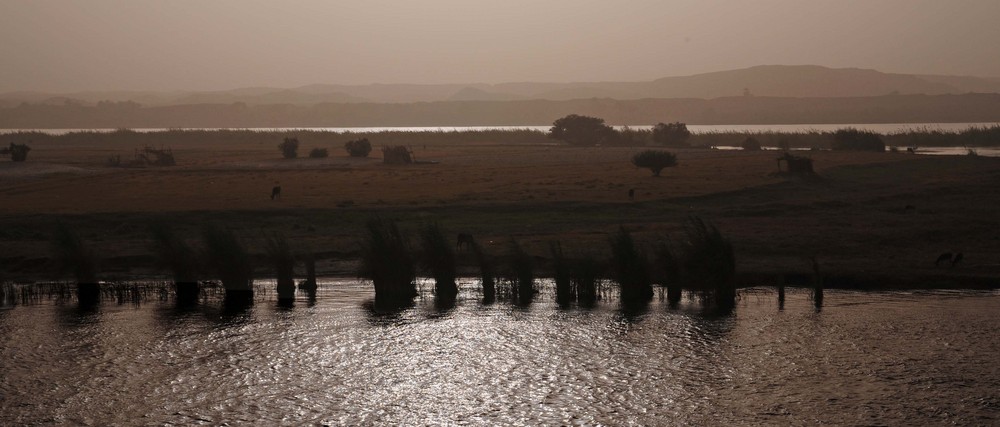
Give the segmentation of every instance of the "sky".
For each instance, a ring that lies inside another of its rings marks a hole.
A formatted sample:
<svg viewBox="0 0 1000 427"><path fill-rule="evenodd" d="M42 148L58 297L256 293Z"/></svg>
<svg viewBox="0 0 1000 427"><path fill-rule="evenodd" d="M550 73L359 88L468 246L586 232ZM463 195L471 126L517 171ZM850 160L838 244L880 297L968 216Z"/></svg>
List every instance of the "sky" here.
<svg viewBox="0 0 1000 427"><path fill-rule="evenodd" d="M507 0L273 0L0 0L0 92L27 90L66 92L93 90L222 90L254 86L295 87L310 84L566 82L591 81L636 81L773 64L868 68L887 72L989 76L1000 77L999 0Z"/></svg>

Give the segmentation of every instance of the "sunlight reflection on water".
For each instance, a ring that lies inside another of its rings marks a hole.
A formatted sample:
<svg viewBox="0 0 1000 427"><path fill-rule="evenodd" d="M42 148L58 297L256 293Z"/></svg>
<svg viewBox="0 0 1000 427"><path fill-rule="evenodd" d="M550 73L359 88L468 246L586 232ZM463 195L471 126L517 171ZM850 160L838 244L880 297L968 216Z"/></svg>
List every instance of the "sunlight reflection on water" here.
<svg viewBox="0 0 1000 427"><path fill-rule="evenodd" d="M426 291L409 309L385 312L372 310L370 286L339 280L322 282L314 305L300 295L293 308L281 307L267 294L246 310L227 311L212 297L193 307L177 307L171 299L135 305L105 302L94 310L83 310L72 300L49 299L0 311L0 424L67 423L112 424L254 424L415 425L460 423L503 425L574 424L918 424L937 423L990 424L1000 421L1000 376L995 363L1000 296L995 292L893 292L871 293L828 290L824 310L816 312L805 290L790 290L784 309L779 310L774 292L761 288L743 290L734 315L719 315L704 311L696 300L685 298L676 309L656 300L641 312L624 312L610 299L591 309L560 309L547 291L526 308L500 302L483 306L474 282L464 282L460 300L451 308L439 306Z"/></svg>

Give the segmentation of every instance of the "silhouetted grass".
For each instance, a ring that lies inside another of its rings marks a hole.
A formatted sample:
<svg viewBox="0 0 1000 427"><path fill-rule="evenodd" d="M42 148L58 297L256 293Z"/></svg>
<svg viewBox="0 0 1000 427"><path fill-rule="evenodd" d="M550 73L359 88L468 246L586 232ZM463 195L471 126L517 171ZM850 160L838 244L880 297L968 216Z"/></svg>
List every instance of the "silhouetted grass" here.
<svg viewBox="0 0 1000 427"><path fill-rule="evenodd" d="M412 300L417 294L414 282L415 276L415 270L414 263L409 250L408 244L395 222L377 217L372 217L366 224L366 238L361 245L361 260L359 272L359 276L371 280L375 288L376 302L393 304Z"/></svg>
<svg viewBox="0 0 1000 427"><path fill-rule="evenodd" d="M70 272L78 283L97 283L97 255L83 241L76 232L63 223L58 223L55 229L52 240L53 257L62 273Z"/></svg>
<svg viewBox="0 0 1000 427"><path fill-rule="evenodd" d="M196 299L199 293L199 288L197 275L199 268L198 256L185 240L176 235L168 225L162 223L158 223L151 226L151 232L153 240L152 250L162 267L168 268L173 274L176 294L179 300L190 301Z"/></svg>
<svg viewBox="0 0 1000 427"><path fill-rule="evenodd" d="M681 281L679 261L671 248L669 241L665 240L658 243L654 246L654 253L655 259L653 271L654 277L654 281L667 288L667 299L669 304L676 305L680 300L682 296L682 285Z"/></svg>
<svg viewBox="0 0 1000 427"><path fill-rule="evenodd" d="M222 283L227 295L241 293L247 296L252 296L253 292L252 283L252 266L249 254L241 241L232 231L212 225L208 225L203 230L203 237L206 251L205 258L211 268L215 271Z"/></svg>
<svg viewBox="0 0 1000 427"><path fill-rule="evenodd" d="M621 291L621 301L630 303L648 301L653 295L649 273L648 262L643 251L637 248L630 234L624 227L620 227L618 232L610 239L611 251L611 267L614 280L619 284Z"/></svg>
<svg viewBox="0 0 1000 427"><path fill-rule="evenodd" d="M690 217L685 228L686 241L684 243L684 252L682 265L684 281L692 285L696 289L702 291L704 296L712 298L721 306L726 307L735 304L736 291L734 278L735 274L735 257L731 242L712 224L697 217Z"/></svg>
<svg viewBox="0 0 1000 427"><path fill-rule="evenodd" d="M314 296L317 289L318 288L316 276L316 264L315 257L312 253L305 255L303 262L306 269L306 279L298 284L298 289L306 291Z"/></svg>
<svg viewBox="0 0 1000 427"><path fill-rule="evenodd" d="M585 255L575 261L572 265L571 278L577 294L577 301L581 304L587 306L594 304L599 297L598 286L602 279L601 273L603 269L598 260L592 256Z"/></svg>
<svg viewBox="0 0 1000 427"><path fill-rule="evenodd" d="M446 236L438 224L434 223L425 226L421 231L420 235L422 250L421 265L435 281L435 292L439 297L454 298L458 291L456 283L456 261L451 242Z"/></svg>
<svg viewBox="0 0 1000 427"><path fill-rule="evenodd" d="M550 242L550 251L552 258L552 265L553 277L556 288L556 299L559 304L564 305L575 299L575 292L572 285L571 265L563 253L560 242Z"/></svg>
<svg viewBox="0 0 1000 427"><path fill-rule="evenodd" d="M296 260L286 240L282 235L274 234L266 238L265 243L265 253L273 268L276 275L277 283L276 289L279 300L286 300L293 299L295 290L294 273L294 268Z"/></svg>
<svg viewBox="0 0 1000 427"><path fill-rule="evenodd" d="M488 303L495 300L496 292L496 285L495 281L496 273L494 268L492 259L485 252L479 243L473 237L470 243L470 247L477 263L480 269L480 274L482 285L484 302Z"/></svg>
<svg viewBox="0 0 1000 427"><path fill-rule="evenodd" d="M534 282L534 264L532 258L521 246L516 240L511 239L508 248L508 259L507 270L505 276L505 281L512 286L512 296L518 300L522 304L529 303L533 298L535 293Z"/></svg>

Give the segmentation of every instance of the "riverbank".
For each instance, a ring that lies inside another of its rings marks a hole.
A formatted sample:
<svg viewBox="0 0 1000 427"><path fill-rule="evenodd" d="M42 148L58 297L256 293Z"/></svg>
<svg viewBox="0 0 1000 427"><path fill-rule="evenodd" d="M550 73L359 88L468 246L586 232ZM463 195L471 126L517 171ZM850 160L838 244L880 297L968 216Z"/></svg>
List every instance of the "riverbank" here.
<svg viewBox="0 0 1000 427"><path fill-rule="evenodd" d="M299 253L316 253L320 275L353 276L364 221L374 214L394 219L414 238L419 225L437 221L448 233L472 233L493 255L503 255L511 238L519 241L544 267L551 241L560 241L568 256L607 256L609 235L624 225L642 245L682 238L684 221L693 215L712 221L735 245L739 283L749 286L769 284L782 275L789 285L812 279L811 257L817 258L828 287L894 288L995 287L1000 276L1000 234L994 218L1000 217L1000 159L968 156L917 156L900 153L809 152L819 175L805 179L777 174L776 153L677 149L679 164L658 178L628 162L637 149L477 144L414 146L416 158L440 163L408 166L385 166L377 158L359 159L336 153L325 159L281 159L274 141L201 145L196 142L173 148L179 165L161 168L107 168L99 160L133 147L97 143L85 146L36 147L25 164L0 163L0 277L10 280L59 280L50 258L50 236L57 222L70 226L101 255L102 279L166 278L152 260L149 224L165 221L196 245L204 223L222 224L237 232L254 253L262 254L265 233L281 233ZM963 252L964 260L954 266L934 265L939 254ZM281 200L271 200L268 195L275 184L282 187ZM635 189L635 200L628 200L628 189ZM259 277L271 276L261 267Z"/></svg>

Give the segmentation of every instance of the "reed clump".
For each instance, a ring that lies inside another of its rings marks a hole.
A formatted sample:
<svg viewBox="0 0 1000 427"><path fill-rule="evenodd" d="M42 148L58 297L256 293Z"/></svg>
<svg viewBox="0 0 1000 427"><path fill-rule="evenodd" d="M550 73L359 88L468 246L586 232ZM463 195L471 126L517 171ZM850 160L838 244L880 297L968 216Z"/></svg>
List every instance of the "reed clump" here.
<svg viewBox="0 0 1000 427"><path fill-rule="evenodd" d="M488 303L494 301L496 296L496 272L491 257L486 253L481 245L475 239L470 237L469 246L472 252L476 262L479 267L484 301Z"/></svg>
<svg viewBox="0 0 1000 427"><path fill-rule="evenodd" d="M173 232L171 228L165 224L159 223L153 225L150 229L153 241L152 250L162 268L168 269L172 272L175 286L175 293L179 300L188 301L196 300L200 291L197 276L200 269L197 253L185 240Z"/></svg>
<svg viewBox="0 0 1000 427"><path fill-rule="evenodd" d="M420 238L422 249L421 263L423 268L435 281L435 295L446 298L454 298L458 292L456 281L457 272L456 259L451 243L438 224L434 223L425 226L420 233Z"/></svg>
<svg viewBox="0 0 1000 427"><path fill-rule="evenodd" d="M250 256L240 239L230 230L212 225L204 227L203 234L205 249L205 258L208 264L215 272L222 282L227 298L252 298L253 293L252 280L252 266Z"/></svg>
<svg viewBox="0 0 1000 427"><path fill-rule="evenodd" d="M620 285L621 298L623 302L630 303L648 301L653 295L649 273L648 262L644 252L637 247L629 232L624 227L620 227L618 232L610 239L611 251L611 266L613 278Z"/></svg>
<svg viewBox="0 0 1000 427"><path fill-rule="evenodd" d="M667 300L669 304L676 305L681 300L682 294L682 284L680 274L679 260L671 246L669 240L665 239L656 244L653 249L655 261L653 271L654 277L654 281L665 287L667 292Z"/></svg>
<svg viewBox="0 0 1000 427"><path fill-rule="evenodd" d="M550 252L552 259L552 264L553 278L556 288L556 297L557 301L560 305L564 305L576 299L576 293L573 286L572 275L572 267L570 261L565 257L560 242L550 242Z"/></svg>
<svg viewBox="0 0 1000 427"><path fill-rule="evenodd" d="M602 274L603 268L595 257L588 255L584 255L571 264L571 280L576 292L577 301L581 304L589 306L595 303L599 298L599 286L602 281Z"/></svg>
<svg viewBox="0 0 1000 427"><path fill-rule="evenodd" d="M706 300L713 300L721 307L732 307L735 303L736 294L735 279L735 256L731 242L712 224L698 217L690 217L685 228L684 254L681 260L681 265L683 273L683 280L696 290L701 291Z"/></svg>
<svg viewBox="0 0 1000 427"><path fill-rule="evenodd" d="M366 238L361 244L361 260L359 272L359 276L371 280L375 288L376 302L381 303L393 303L409 301L418 294L414 283L415 275L415 267L406 238L402 234L395 222L377 217L372 217L366 224Z"/></svg>
<svg viewBox="0 0 1000 427"><path fill-rule="evenodd" d="M76 232L61 222L56 227L53 237L52 246L54 257L60 271L64 273L71 272L77 283L78 298L80 303L86 305L97 303L100 299L100 288L98 282L98 276L97 256L89 246L88 247Z"/></svg>
<svg viewBox="0 0 1000 427"><path fill-rule="evenodd" d="M510 286L509 290L512 297L523 304L530 303L533 298L536 291L534 287L534 263L532 258L515 239L511 239L508 248L507 270L504 276L505 282Z"/></svg>
<svg viewBox="0 0 1000 427"><path fill-rule="evenodd" d="M276 276L277 282L276 290L279 300L287 300L294 299L294 295L296 287L294 280L294 268L296 259L285 237L279 234L274 234L266 238L265 243L265 253L273 268Z"/></svg>

